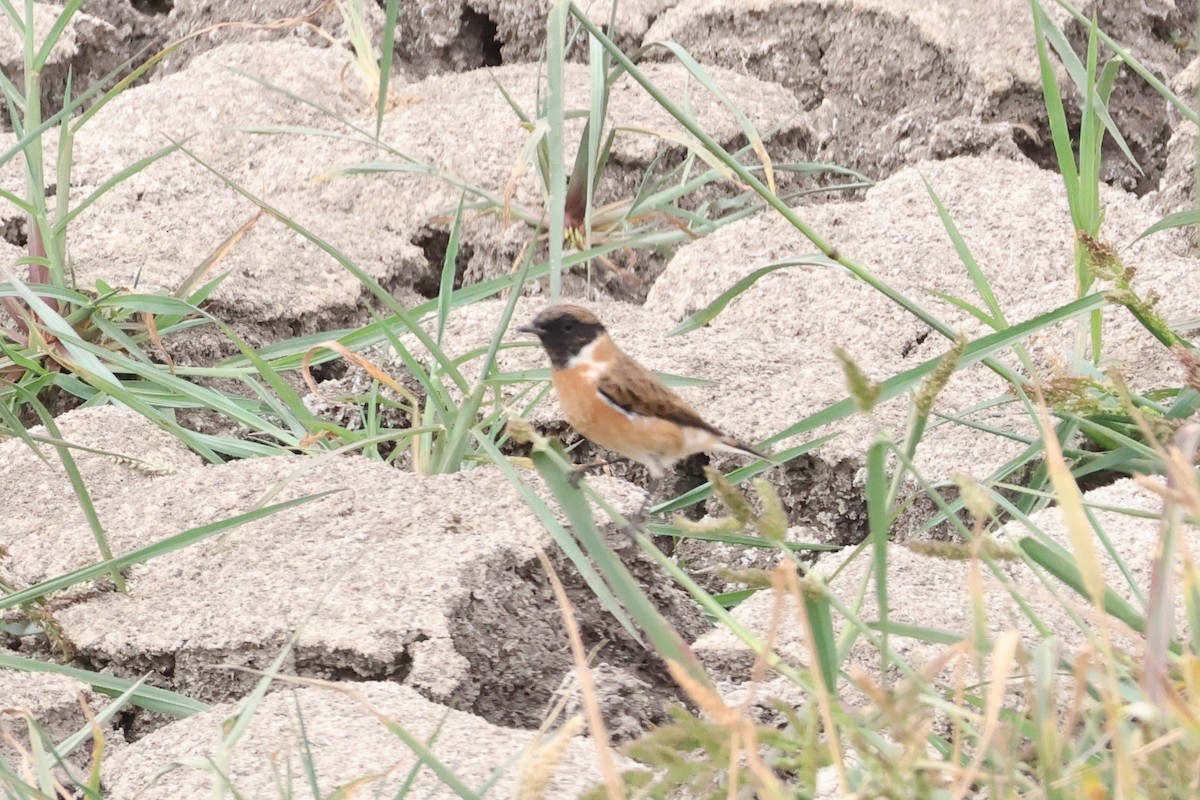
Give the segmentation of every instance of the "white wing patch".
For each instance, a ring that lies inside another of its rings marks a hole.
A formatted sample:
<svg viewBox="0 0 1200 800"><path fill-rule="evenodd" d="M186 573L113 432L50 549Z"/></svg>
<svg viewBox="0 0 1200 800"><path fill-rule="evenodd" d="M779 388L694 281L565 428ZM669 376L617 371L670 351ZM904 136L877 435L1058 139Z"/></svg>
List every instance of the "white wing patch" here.
<svg viewBox="0 0 1200 800"><path fill-rule="evenodd" d="M638 414L613 402L610 398L601 391L597 390L597 394L601 401L611 408L623 414L628 419L635 422L645 419L644 415Z"/></svg>

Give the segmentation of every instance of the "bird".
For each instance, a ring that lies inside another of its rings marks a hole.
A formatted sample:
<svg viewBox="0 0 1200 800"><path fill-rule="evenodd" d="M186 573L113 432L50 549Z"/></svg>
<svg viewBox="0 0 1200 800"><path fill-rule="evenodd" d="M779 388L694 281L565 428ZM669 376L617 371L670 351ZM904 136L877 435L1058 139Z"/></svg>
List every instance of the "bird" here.
<svg viewBox="0 0 1200 800"><path fill-rule="evenodd" d="M550 359L553 385L566 421L584 438L627 459L645 465L651 478L646 501L634 519L642 518L668 470L680 459L705 451L729 452L769 460L768 456L705 421L696 410L645 367L620 350L597 315L579 305L555 304L544 309L517 331L536 335ZM574 485L584 471L607 462L578 468L571 476Z"/></svg>

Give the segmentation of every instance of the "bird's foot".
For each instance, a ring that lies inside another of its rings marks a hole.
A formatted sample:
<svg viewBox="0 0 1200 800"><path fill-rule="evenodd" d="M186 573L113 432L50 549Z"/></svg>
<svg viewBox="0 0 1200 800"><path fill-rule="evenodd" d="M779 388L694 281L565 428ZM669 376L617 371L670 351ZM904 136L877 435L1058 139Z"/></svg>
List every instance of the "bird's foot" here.
<svg viewBox="0 0 1200 800"><path fill-rule="evenodd" d="M578 489L582 479L587 473L589 471L587 466L579 466L574 468L568 473L567 480L572 489Z"/></svg>
<svg viewBox="0 0 1200 800"><path fill-rule="evenodd" d="M647 533L646 524L648 521L648 516L644 510L640 510L628 518L624 527L627 533L632 534L638 532Z"/></svg>
<svg viewBox="0 0 1200 800"><path fill-rule="evenodd" d="M612 459L594 462L587 464L576 466L568 475L568 482L572 488L578 489L580 481L588 474L605 466L621 462L628 461L628 459L623 457L618 457Z"/></svg>
<svg viewBox="0 0 1200 800"><path fill-rule="evenodd" d="M646 524L649 520L649 512L658 491L660 484L660 480L656 479L652 479L646 493L646 495L641 506L636 513L627 519L627 528L631 533L639 531L647 534Z"/></svg>

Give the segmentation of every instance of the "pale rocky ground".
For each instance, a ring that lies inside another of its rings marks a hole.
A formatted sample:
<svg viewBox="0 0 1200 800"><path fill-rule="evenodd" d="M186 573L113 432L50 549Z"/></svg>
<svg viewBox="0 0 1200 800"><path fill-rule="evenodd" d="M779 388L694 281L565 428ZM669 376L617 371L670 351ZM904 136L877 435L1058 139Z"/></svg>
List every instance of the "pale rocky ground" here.
<svg viewBox="0 0 1200 800"><path fill-rule="evenodd" d="M661 666L605 612L502 473L490 467L430 478L360 459L291 457L210 465L131 411L102 407L69 411L57 421L76 458L117 554L265 505L332 488L334 494L128 569L129 595L90 585L55 596L53 612L80 665L170 688L214 705L185 721L128 713L110 730L104 782L112 797L200 797L210 784L204 771L165 764L212 755L221 724L290 641L282 672L361 692L371 707L424 740L446 719L433 750L473 786L502 771L495 793L511 794L524 778L522 759L572 667L558 609L535 554L547 550L584 624L585 645L597 646L602 702L613 729L626 739L665 719L665 705L679 700ZM542 203L535 179L513 173L527 136L496 83L529 112L536 104L545 1L439 0L405 5L397 33L396 108L386 115L381 136L396 152L382 152L361 135L339 138L273 134L270 125L345 130L316 108L265 86L258 77L371 129L370 105L341 46L341 22L326 3L96 0L70 31L48 80L72 70L80 88L136 50L198 31L148 78L112 102L78 134L70 192L77 203L119 170L176 141L187 146L126 181L73 224L70 243L79 282L173 290L258 210L213 170L337 247L408 306L434 296L457 189L439 176L392 173L329 178L352 163L409 158L530 208ZM1054 174L1027 5L1023 0L642 0L620 4L616 38L624 46L671 39L689 49L761 132L775 161L831 161L879 180L865 193L808 200L800 216L836 247L969 338L987 332L980 322L931 291L979 302L925 186L944 202L1011 322L1048 312L1073 298L1070 224L1061 180ZM755 268L812 254L813 246L774 214L733 223L664 257L643 253L635 288L611 276L567 276L567 290L596 309L622 346L652 368L712 382L681 390L712 421L753 442L767 439L847 394L832 348L842 347L878 381L944 354L950 343L865 284L832 267L791 266L763 277L706 327L677 338L663 334ZM1136 78L1120 82L1113 112L1144 172L1108 158L1105 233L1169 321L1196 320L1200 276L1190 237L1173 231L1130 244L1149 224L1192 203L1196 133ZM207 307L256 345L364 324L371 300L355 277L313 244L270 217L259 220L214 270L229 273ZM353 696L315 683L269 693L227 766L244 797L274 796L267 770L288 752L296 766L300 713L327 789L373 773L393 788L411 768L412 754ZM95 542L54 455L12 440L0 443L0 485L11 486L0 527L0 579L23 587L96 561ZM875 422L857 415L770 446L777 451L826 433L837 435L802 458L766 473L783 498L795 540L856 544L866 531L862 459L878 428L902 432L911 401L904 395L880 406ZM970 627L965 566L895 545L889 567L892 620L962 632ZM689 600L617 530L607 532L627 564L735 701L746 696L753 658L733 635L706 622ZM1194 20L1168 0L1148 0L1135 12L1115 0L1081 5L1182 94L1194 92L1199 68L1174 42ZM99 710L105 699L71 680L0 669L0 719L17 720L26 708L60 741L85 724L79 699ZM985 482L1024 445L947 422L931 429L916 454L917 469L938 487L960 472ZM1105 351L1136 388L1178 384L1182 369L1122 308L1104 312ZM533 230L522 222L468 215L456 281L467 285L509 273ZM708 131L726 146L741 143L735 118L660 49L645 70L673 99L687 101ZM677 160L683 152L659 138L619 134L602 193L627 196L662 148ZM769 565L762 552L684 542L674 555L712 588L725 588L712 569ZM1154 520L1099 515L1143 589L1156 535ZM487 342L504 306L495 298L455 311L445 332L448 351L462 354ZM937 411L951 416L1004 392L1004 383L982 364L960 371L939 398ZM573 797L599 781L593 743L581 736L567 746L546 797ZM614 89L609 112L618 125L673 132L676 124L626 78ZM840 599L851 603L868 562L843 550L815 562ZM589 482L625 512L641 505L643 473L619 469ZM234 351L211 329L167 342L177 360L205 364ZM1040 369L1065 369L1073 332L1059 325L1026 343ZM991 630L1031 631L996 578L984 576ZM1154 513L1158 499L1125 480L1089 493L1094 502ZM355 412L328 401L370 385L353 369L325 382L312 407L332 415ZM1002 405L971 413L971 422L1035 436L1021 407ZM734 610L736 619L759 636L769 631L772 597L762 592ZM502 351L504 370L543 368L542 353L532 346ZM1 221L10 264L24 235L22 217L10 207ZM920 539L930 510L917 503L897 528L898 539ZM775 643L786 659L810 659L795 628L783 626ZM1054 608L1019 565L1004 570L1040 609ZM587 105L587 69L568 70L569 105ZM530 417L546 433L567 434L551 402ZM544 283L517 302L518 321L545 305ZM24 192L21 164L0 165L0 187ZM913 642L900 647L913 667L935 659L939 651ZM801 703L781 680L753 690L764 709L771 693ZM698 485L700 461L681 466L673 490ZM403 381L402 362L382 346L370 355ZM13 78L15 41L0 36L0 65ZM1053 508L1036 518L1055 539L1066 540ZM48 657L33 637L8 639L16 651ZM1059 12L1055 20L1077 45L1085 29ZM1055 632L1078 643L1077 623L1059 615ZM869 672L879 667L860 643L850 658ZM427 770L416 791L444 797ZM607 23L608 3L594 3L588 14ZM1024 533L1014 523L1003 534L1009 545Z"/></svg>
<svg viewBox="0 0 1200 800"><path fill-rule="evenodd" d="M447 767L469 788L493 780L495 767L507 765L490 789L498 796L514 796L543 779L545 797L577 796L601 781L593 744L582 736L561 743L539 742L534 732L493 726L478 717L429 702L414 690L392 683L360 682L309 686L268 694L244 733L248 746L234 747L227 769L239 777L238 790L246 797L272 797L278 794L275 771L288 759L297 764L309 757L326 791L349 785L371 774L368 789L394 795L418 763L411 750L378 722L377 714L401 726L420 742L436 740L436 749ZM234 704L226 704L154 732L112 759L110 797L146 800L206 796L213 776L196 764L181 764L163 777L157 774L160 766L193 757L197 740L211 739L213 729L238 711ZM419 771L409 790L417 796L437 796L446 790L428 768ZM303 750L294 734L303 724L309 749ZM551 770L538 769L541 763L549 763Z"/></svg>

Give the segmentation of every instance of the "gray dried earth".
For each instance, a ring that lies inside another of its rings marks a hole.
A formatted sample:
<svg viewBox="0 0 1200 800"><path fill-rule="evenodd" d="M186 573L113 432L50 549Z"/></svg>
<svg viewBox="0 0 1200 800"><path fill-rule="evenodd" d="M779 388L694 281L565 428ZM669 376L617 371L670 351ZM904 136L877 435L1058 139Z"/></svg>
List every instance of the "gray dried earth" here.
<svg viewBox="0 0 1200 800"><path fill-rule="evenodd" d="M201 797L212 779L195 765L220 754L217 733L269 669L281 674L224 767L244 797L274 797L268 769L300 754L299 721L328 788L366 777L394 792L414 758L379 720L392 719L422 741L440 728L433 750L472 786L498 773L498 791L512 794L545 771L547 797L574 797L601 781L595 743L570 726L555 744L537 733L558 702L578 710L572 660L558 606L537 554L546 551L575 608L614 745L665 721L668 706L685 702L659 661L600 604L505 473L491 465L433 477L359 458L293 456L210 464L133 411L109 406L72 409L57 419L117 554L258 508L326 491L332 493L125 570L127 594L101 579L53 596L53 638L3 633L10 651L170 688L211 707L182 721L133 709L108 722L105 786L111 797ZM125 181L73 223L70 246L79 284L175 290L242 228L246 230L205 277L226 276L205 308L255 346L363 325L379 307L361 281L287 222L308 228L409 308L436 296L454 210L465 183L537 216L543 199L537 178L518 159L529 138L508 99L532 113L543 94L544 0L439 0L403 5L396 33L395 105L382 120L383 153L361 132L374 126L371 95L353 67L341 19L330 3L94 0L69 27L46 75L45 101L61 104L68 72L77 91L180 38L184 43L86 124L74 145L71 200L81 201L122 169L176 141L187 144ZM932 197L941 201L1012 323L1050 312L1074 298L1071 225L1062 180L1055 174L1027 3L1021 0L638 0L619 4L614 36L625 49L670 39L688 50L759 132L776 163L831 162L862 172L876 183L855 193L832 192L835 175L780 179L805 194L800 216L833 246L970 340L991 329L952 298L981 303ZM842 268L812 265L813 244L777 215L758 215L672 249L613 254L613 264L565 276L565 293L594 307L626 350L657 371L707 380L680 391L713 422L778 452L827 436L816 448L765 473L784 503L790 540L843 547L865 537L864 455L880 429L902 432L912 408L906 392L880 405L873 419L854 414L786 438L788 426L847 397L837 347L877 381L942 357L951 341ZM1133 241L1160 217L1194 205L1195 128L1127 69L1117 82L1112 113L1141 169L1114 151L1105 158L1105 235L1168 322L1196 326L1200 279L1193 238L1176 230ZM0 527L0 581L21 588L96 562L95 541L51 443L0 442L0 484L10 487ZM937 399L936 419L913 458L919 472L952 499L954 475L989 481L1038 434L1021 406L980 404L1009 390L996 371L978 362L957 373ZM752 686L753 654L725 628L713 628L686 594L612 524L604 532L652 600L706 663L732 703L751 695L764 720L772 697L800 704L786 680ZM899 521L889 571L892 620L959 631L968 627L967 565L927 555L932 503L917 500ZM608 113L619 130L598 196L603 203L633 195L648 167L681 162L680 126L626 76L614 86ZM1166 83L1190 97L1200 74L1184 43L1196 12L1169 0L1080 4ZM59 742L106 700L73 679L0 669L0 721L20 730L31 715ZM518 215L466 214L455 287L510 274L535 231ZM1127 311L1104 311L1105 353L1135 389L1181 384L1184 369ZM739 121L663 48L649 50L646 74L727 148L745 145ZM685 539L672 554L708 590L732 588L719 570L771 567L767 552ZM330 363L309 407L337 423L358 422L368 373ZM448 353L460 356L487 344L506 304L495 297L453 311L443 334ZM1108 514L1101 522L1141 579L1157 536L1153 521ZM1028 361L1050 377L1067 373L1075 329L1059 323L1026 341ZM237 351L218 329L203 326L165 342L178 362L205 366ZM992 631L1026 630L1008 588L1033 582L1018 566L986 581ZM665 334L755 269L787 262L733 300L713 322L682 337ZM620 466L589 483L625 514L642 504L645 472ZM850 603L867 564L846 549L814 560L836 595ZM1154 513L1158 496L1129 480L1092 490L1090 501ZM733 612L756 635L773 631L774 597L761 592ZM587 107L590 76L580 46L566 75L568 107ZM2 222L9 265L27 240L23 215L8 204ZM543 368L540 349L514 346L499 353L503 372ZM529 414L539 431L574 441L551 400ZM678 493L702 484L707 457L682 463L667 490ZM390 345L366 354L411 390L418 387ZM347 175L353 164L408 159L426 169ZM545 306L547 285L536 281L515 306L520 321ZM23 194L25 170L16 158L0 167L0 189ZM18 40L0 33L0 67L19 80ZM784 628L775 643L783 657L808 662L803 639ZM1079 50L1087 28L1061 11L1054 21ZM689 199L691 209L739 195L728 183ZM211 433L238 433L229 421L180 415ZM938 655L916 642L900 651L916 666ZM1054 536L1067 540L1053 508L1037 519ZM521 487L548 497L536 475L522 467ZM850 658L870 675L879 669L862 646ZM452 797L423 770L418 791ZM1022 372L1024 363L1005 349L998 364ZM1079 633L1065 617L1056 631L1069 641ZM609 2L587 11L607 27ZM1011 547L1022 531L1010 525L1000 542ZM728 470L737 459L713 455L711 465ZM713 501L687 512L720 514ZM1032 590L1025 601L1057 608ZM301 135L320 127L349 135Z"/></svg>

